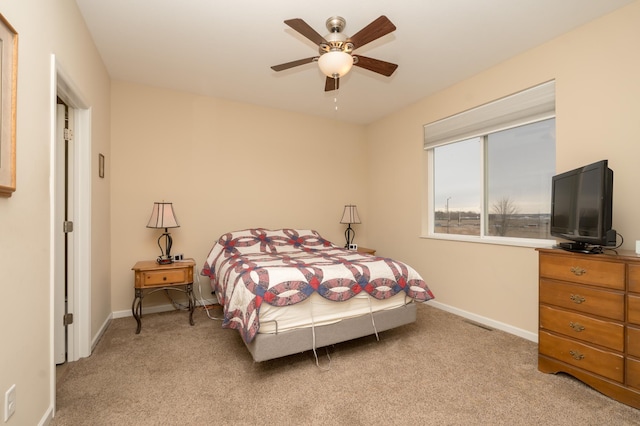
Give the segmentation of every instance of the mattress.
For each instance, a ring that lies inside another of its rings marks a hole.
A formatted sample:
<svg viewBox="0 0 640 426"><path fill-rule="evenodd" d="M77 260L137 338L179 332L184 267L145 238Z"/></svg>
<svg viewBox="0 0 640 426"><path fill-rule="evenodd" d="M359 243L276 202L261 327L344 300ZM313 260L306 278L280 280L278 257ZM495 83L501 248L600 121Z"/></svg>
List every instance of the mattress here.
<svg viewBox="0 0 640 426"><path fill-rule="evenodd" d="M361 293L348 300L340 302L335 302L324 298L317 294L312 294L308 299L296 304L282 307L265 304L261 307L260 318L260 328L258 332L263 334L278 333L296 329L321 326L334 323L344 319L352 318L399 307L409 302L404 293L399 293L387 299L378 300L365 293Z"/></svg>

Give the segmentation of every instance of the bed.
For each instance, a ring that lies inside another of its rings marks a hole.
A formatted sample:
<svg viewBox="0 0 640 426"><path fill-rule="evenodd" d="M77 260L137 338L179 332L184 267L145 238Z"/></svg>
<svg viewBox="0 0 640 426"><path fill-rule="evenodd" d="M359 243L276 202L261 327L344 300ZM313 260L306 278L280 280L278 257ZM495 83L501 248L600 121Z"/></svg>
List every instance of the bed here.
<svg viewBox="0 0 640 426"><path fill-rule="evenodd" d="M424 302L433 298L433 294L418 273L411 267L401 262L338 247L313 230L289 229L269 230L260 227L227 233L219 238L210 251L200 274L210 278L211 286L223 308L223 328L237 329L254 360L259 362L318 348L373 334L413 322L416 318L416 302Z"/></svg>

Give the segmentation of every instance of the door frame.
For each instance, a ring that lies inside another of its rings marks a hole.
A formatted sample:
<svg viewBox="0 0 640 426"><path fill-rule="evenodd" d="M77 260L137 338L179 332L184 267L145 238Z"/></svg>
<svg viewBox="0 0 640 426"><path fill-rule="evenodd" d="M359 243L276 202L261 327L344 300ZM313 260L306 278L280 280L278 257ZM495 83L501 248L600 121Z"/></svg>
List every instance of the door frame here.
<svg viewBox="0 0 640 426"><path fill-rule="evenodd" d="M71 234L73 239L73 271L74 283L68 288L70 301L68 309L74 316L74 323L68 327L67 361L76 361L91 354L91 190L91 109L70 76L52 54L51 58L50 75L50 220L50 330L51 402L55 408L56 373L54 357L54 332L53 327L55 271L54 241L55 217L55 203L59 202L56 196L55 185L55 158L57 97L61 98L74 112L73 134L75 139L73 158L73 205L74 230Z"/></svg>

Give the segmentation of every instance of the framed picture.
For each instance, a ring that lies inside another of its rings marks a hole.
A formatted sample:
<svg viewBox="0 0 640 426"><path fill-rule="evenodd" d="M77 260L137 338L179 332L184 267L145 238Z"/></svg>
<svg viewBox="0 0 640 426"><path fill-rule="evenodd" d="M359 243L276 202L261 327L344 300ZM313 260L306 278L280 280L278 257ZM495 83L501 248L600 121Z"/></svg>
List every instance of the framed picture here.
<svg viewBox="0 0 640 426"><path fill-rule="evenodd" d="M99 176L100 178L104 178L105 160L105 159L104 155L100 153L99 156L99 161L98 168Z"/></svg>
<svg viewBox="0 0 640 426"><path fill-rule="evenodd" d="M17 71L18 34L1 13L0 15L0 197L10 197L16 189L16 107Z"/></svg>

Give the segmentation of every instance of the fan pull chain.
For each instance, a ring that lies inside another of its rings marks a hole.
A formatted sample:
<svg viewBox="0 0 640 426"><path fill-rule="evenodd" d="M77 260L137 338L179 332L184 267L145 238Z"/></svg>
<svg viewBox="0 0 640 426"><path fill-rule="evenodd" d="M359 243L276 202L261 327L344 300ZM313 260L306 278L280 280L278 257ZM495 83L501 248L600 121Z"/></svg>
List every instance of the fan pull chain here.
<svg viewBox="0 0 640 426"><path fill-rule="evenodd" d="M334 78L334 94L335 92L334 101L334 108L337 113L338 110L338 91L339 89L338 80L339 82L338 78Z"/></svg>

